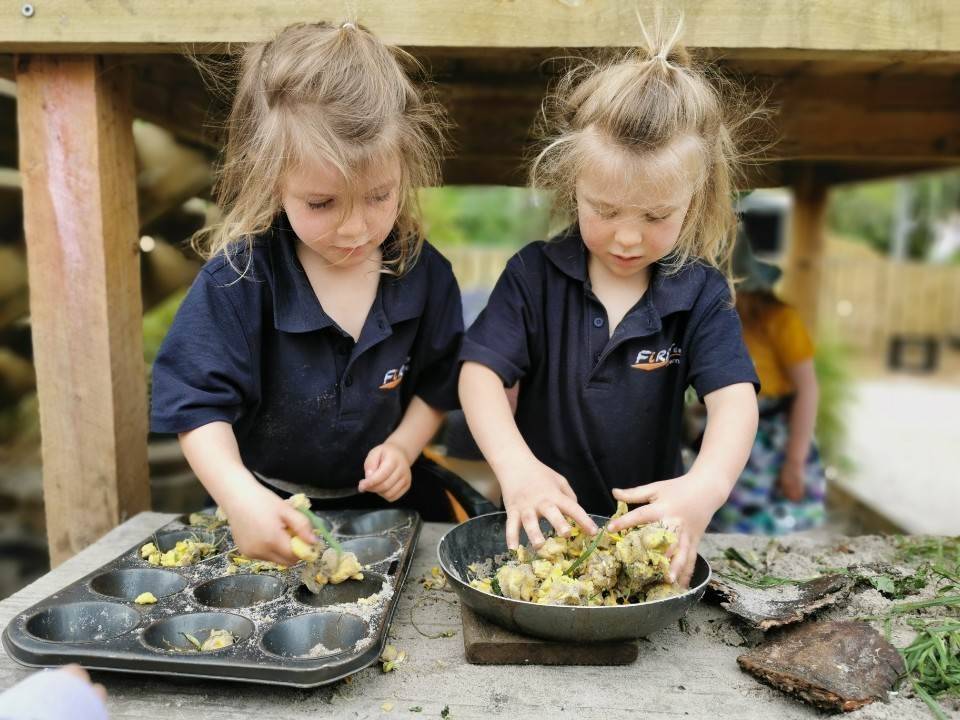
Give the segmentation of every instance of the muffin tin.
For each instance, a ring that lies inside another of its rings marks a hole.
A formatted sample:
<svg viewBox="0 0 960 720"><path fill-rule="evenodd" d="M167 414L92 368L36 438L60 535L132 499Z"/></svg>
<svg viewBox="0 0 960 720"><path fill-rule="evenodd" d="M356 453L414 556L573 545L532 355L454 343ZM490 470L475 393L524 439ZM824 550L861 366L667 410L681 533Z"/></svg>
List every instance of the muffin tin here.
<svg viewBox="0 0 960 720"><path fill-rule="evenodd" d="M247 573L241 568L230 575L232 538L229 528L202 530L187 525L185 517L166 525L112 561L13 618L1 637L8 655L21 664L34 667L79 663L89 669L221 679L309 687L330 683L374 663L381 655L422 525L418 513L398 508L376 511L317 512L347 551L354 552L363 567L364 579L325 586L317 596L300 582L300 564L278 572ZM158 568L140 558L139 547L152 540L164 552L178 540L192 536L216 544L217 553L187 568ZM202 643L212 629L227 629L235 635L235 643L225 649L195 652L185 636L190 634ZM158 599L155 605L136 605L133 600L147 590Z"/></svg>

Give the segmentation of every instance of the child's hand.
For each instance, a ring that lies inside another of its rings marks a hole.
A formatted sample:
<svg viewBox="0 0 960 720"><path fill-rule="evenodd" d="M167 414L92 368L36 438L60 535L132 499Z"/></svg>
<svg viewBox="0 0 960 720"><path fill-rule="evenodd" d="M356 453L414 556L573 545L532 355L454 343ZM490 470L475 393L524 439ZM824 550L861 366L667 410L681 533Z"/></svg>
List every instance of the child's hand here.
<svg viewBox="0 0 960 720"><path fill-rule="evenodd" d="M805 468L803 462L795 463L788 461L782 467L779 476L778 486L781 494L788 500L795 502L799 502L804 499L805 491Z"/></svg>
<svg viewBox="0 0 960 720"><path fill-rule="evenodd" d="M364 463L364 469L366 476L359 484L358 489L362 492L374 492L390 502L395 501L407 492L411 485L411 473L410 462L403 450L398 446L389 442L385 442L370 451Z"/></svg>
<svg viewBox="0 0 960 720"><path fill-rule="evenodd" d="M612 532L638 525L661 521L675 529L679 539L672 553L671 570L671 580L685 587L689 585L696 560L699 542L714 513L723 502L716 502L716 483L689 473L676 478L627 489L613 489L614 498L631 504L644 503L642 507L636 508L610 523L608 530Z"/></svg>
<svg viewBox="0 0 960 720"><path fill-rule="evenodd" d="M288 565L296 564L299 560L293 553L290 546L291 533L312 544L317 542L310 522L305 516L268 489L257 484L245 487L230 497L228 503L222 507L228 518L235 542L239 551L248 557Z"/></svg>
<svg viewBox="0 0 960 720"><path fill-rule="evenodd" d="M73 676L90 685L95 695L102 701L106 702L107 694L105 688L102 684L92 682L88 673L84 668L77 664L71 663L60 668L60 672Z"/></svg>
<svg viewBox="0 0 960 720"><path fill-rule="evenodd" d="M507 513L506 540L508 548L513 549L519 547L519 530L522 525L531 544L537 548L545 542L539 524L539 517L545 517L560 536L566 536L571 528L565 516L572 518L589 534L594 535L598 529L587 513L577 502L575 494L564 477L532 457L528 463L514 466L509 473L499 478L503 495L504 506Z"/></svg>

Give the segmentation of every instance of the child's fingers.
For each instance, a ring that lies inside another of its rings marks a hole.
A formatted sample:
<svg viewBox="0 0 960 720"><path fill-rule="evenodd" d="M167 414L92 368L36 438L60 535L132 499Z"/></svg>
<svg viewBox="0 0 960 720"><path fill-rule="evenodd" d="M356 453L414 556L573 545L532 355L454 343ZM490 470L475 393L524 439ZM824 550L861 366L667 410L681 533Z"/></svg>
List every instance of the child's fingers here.
<svg viewBox="0 0 960 720"><path fill-rule="evenodd" d="M517 549L519 545L519 536L520 520L519 513L508 511L507 514L506 531L505 531L507 547L512 550Z"/></svg>
<svg viewBox="0 0 960 720"><path fill-rule="evenodd" d="M401 481L391 489L389 493L382 497L389 502L394 502L404 496L409 489L409 485Z"/></svg>
<svg viewBox="0 0 960 720"><path fill-rule="evenodd" d="M558 485L561 492L576 502L576 495L569 483L565 477L560 476L559 479Z"/></svg>
<svg viewBox="0 0 960 720"><path fill-rule="evenodd" d="M694 550L688 551L688 556L685 568L680 579L680 584L685 588L689 587L696 564L697 554Z"/></svg>
<svg viewBox="0 0 960 720"><path fill-rule="evenodd" d="M397 468L397 464L395 460L389 456L383 456L379 464L372 474L368 474L366 478L359 483L359 490L366 492L372 492L380 494L388 487L391 477L395 472Z"/></svg>
<svg viewBox="0 0 960 720"><path fill-rule="evenodd" d="M402 468L397 468L384 484L384 488L379 493L386 501L392 502L404 494L409 487L409 482L405 482L407 475Z"/></svg>
<svg viewBox="0 0 960 720"><path fill-rule="evenodd" d="M682 535L678 543L678 548L671 561L670 572L670 578L671 582L678 582L684 586L683 578L686 568L689 549L689 543L686 537Z"/></svg>
<svg viewBox="0 0 960 720"><path fill-rule="evenodd" d="M314 533L311 521L302 513L284 503L282 520L286 528L306 542L312 544L317 542L317 538ZM288 536L284 541L289 543Z"/></svg>
<svg viewBox="0 0 960 720"><path fill-rule="evenodd" d="M563 514L573 519L586 532L591 535L595 535L598 531L596 524L579 504L574 500L564 497L557 499L556 504Z"/></svg>
<svg viewBox="0 0 960 720"><path fill-rule="evenodd" d="M676 518L663 517L659 520L677 536L677 541L671 544L664 553L665 556L672 559L676 555L679 550L680 544L682 537L681 527L682 525L680 520Z"/></svg>
<svg viewBox="0 0 960 720"><path fill-rule="evenodd" d="M631 504L649 503L654 499L660 483L651 483L651 484L629 488L617 488L613 490L613 495L615 499Z"/></svg>
<svg viewBox="0 0 960 720"><path fill-rule="evenodd" d="M608 528L610 532L615 532L623 529L653 522L661 519L661 510L655 503L637 508L614 520L610 524Z"/></svg>
<svg viewBox="0 0 960 720"><path fill-rule="evenodd" d="M94 692L98 697L101 701L106 702L107 698L107 692L104 686L100 683L96 683L91 685Z"/></svg>
<svg viewBox="0 0 960 720"><path fill-rule="evenodd" d="M378 445L369 452L364 462L364 472L366 477L368 477L375 472L381 461L384 449L382 445Z"/></svg>
<svg viewBox="0 0 960 720"><path fill-rule="evenodd" d="M535 548L539 548L545 541L545 539L539 525L539 519L537 514L532 508L521 512L521 521L526 532L528 540Z"/></svg>
<svg viewBox="0 0 960 720"><path fill-rule="evenodd" d="M89 675L83 667L75 663L71 663L62 667L61 670L66 673L72 675L81 680L87 682L91 681Z"/></svg>
<svg viewBox="0 0 960 720"><path fill-rule="evenodd" d="M571 529L569 524L560 510L555 505L549 505L543 509L542 513L545 518L549 521L556 531L558 535L566 537L569 533Z"/></svg>

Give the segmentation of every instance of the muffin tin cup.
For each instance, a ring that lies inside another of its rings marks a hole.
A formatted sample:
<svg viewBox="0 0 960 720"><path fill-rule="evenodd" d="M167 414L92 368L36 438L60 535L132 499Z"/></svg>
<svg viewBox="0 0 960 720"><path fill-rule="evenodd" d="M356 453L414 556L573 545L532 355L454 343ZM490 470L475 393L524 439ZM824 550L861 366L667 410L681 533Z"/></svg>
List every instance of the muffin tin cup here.
<svg viewBox="0 0 960 720"><path fill-rule="evenodd" d="M279 572L250 573L232 565L227 553L234 545L228 527L209 531L184 525L188 515L163 527L111 561L15 617L1 636L6 653L18 663L36 668L76 662L93 669L312 687L333 682L376 662L385 644L422 524L414 511L394 509L383 511L324 511L322 515L345 550L357 554L365 578L326 586L315 596L302 585L300 564ZM165 551L189 536L216 543L218 553L187 567L155 567L139 557L140 546L152 541ZM235 644L216 650L197 652L187 634L202 643L213 629L230 630ZM157 603L138 605L133 601L146 591L155 595Z"/></svg>
<svg viewBox="0 0 960 720"><path fill-rule="evenodd" d="M403 528L411 522L410 513L404 510L395 508L366 513L351 520L344 522L339 531L341 535L351 535L355 536L378 535Z"/></svg>
<svg viewBox="0 0 960 720"><path fill-rule="evenodd" d="M336 605L360 603L362 605L364 600L375 596L388 587L385 576L378 573L364 572L363 580L351 581L335 585L329 584L322 587L319 593L314 594L305 585L301 584L296 588L294 597L301 604L320 609Z"/></svg>
<svg viewBox="0 0 960 720"><path fill-rule="evenodd" d="M90 581L90 588L98 594L121 601L132 601L145 592L150 592L158 599L179 593L187 587L187 579L178 573L170 570L149 568L128 568L108 571L98 575Z"/></svg>
<svg viewBox="0 0 960 720"><path fill-rule="evenodd" d="M285 659L305 660L310 661L316 658L324 658L341 655L353 651L357 644L369 637L369 627L363 619L347 613L335 612L313 612L284 620L276 624L263 635L261 646L267 653Z"/></svg>

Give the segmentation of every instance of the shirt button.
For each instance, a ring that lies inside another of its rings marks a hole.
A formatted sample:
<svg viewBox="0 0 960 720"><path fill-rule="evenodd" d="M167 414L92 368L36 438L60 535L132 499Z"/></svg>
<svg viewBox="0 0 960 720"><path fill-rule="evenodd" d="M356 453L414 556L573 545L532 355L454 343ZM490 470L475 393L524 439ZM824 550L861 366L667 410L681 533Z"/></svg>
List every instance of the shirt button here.
<svg viewBox="0 0 960 720"><path fill-rule="evenodd" d="M604 323L604 319L601 317L598 317L594 318L593 323L595 327L599 328L603 327Z"/></svg>
<svg viewBox="0 0 960 720"><path fill-rule="evenodd" d="M594 362L595 364L599 362L601 355L600 353L596 353L594 356Z"/></svg>
<svg viewBox="0 0 960 720"><path fill-rule="evenodd" d="M347 388L348 387L352 386L353 382L352 375L348 374L345 378L344 380L344 384Z"/></svg>

